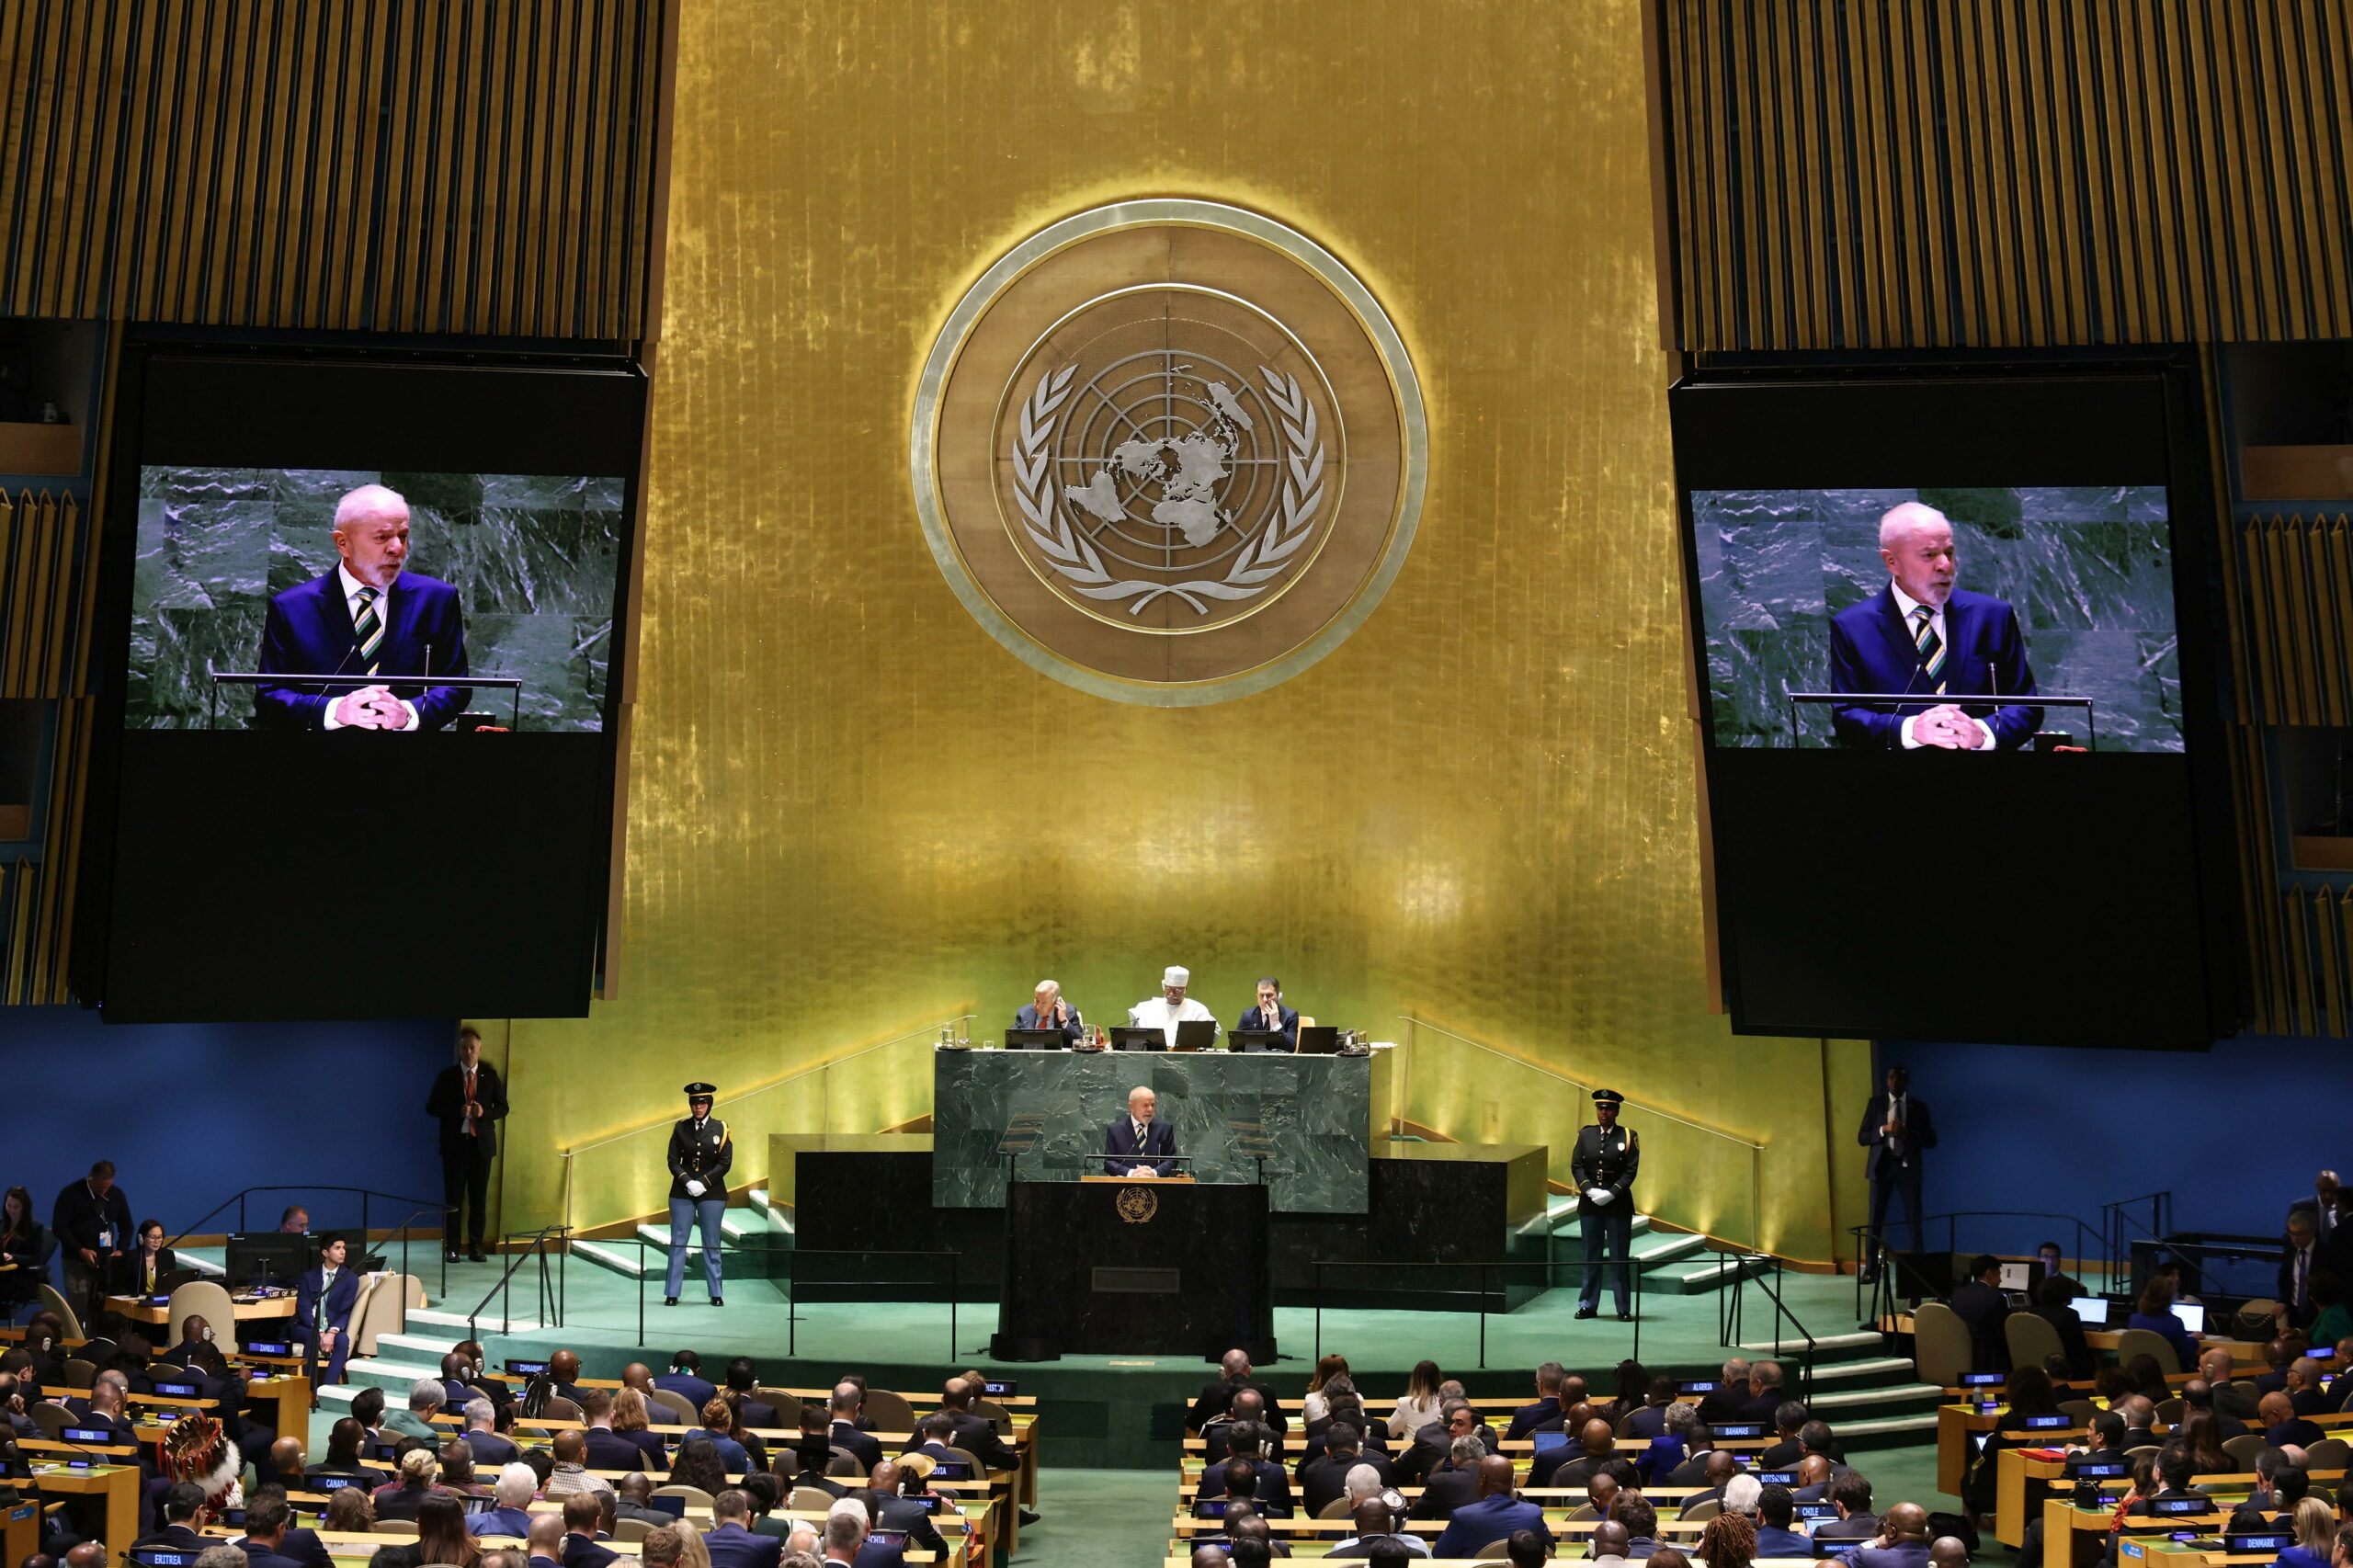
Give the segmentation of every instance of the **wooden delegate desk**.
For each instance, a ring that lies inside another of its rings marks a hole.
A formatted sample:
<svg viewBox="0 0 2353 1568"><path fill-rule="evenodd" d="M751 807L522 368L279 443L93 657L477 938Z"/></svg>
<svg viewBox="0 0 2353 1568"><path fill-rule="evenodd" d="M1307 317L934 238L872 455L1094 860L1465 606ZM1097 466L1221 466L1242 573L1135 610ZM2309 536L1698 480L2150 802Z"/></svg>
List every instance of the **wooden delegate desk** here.
<svg viewBox="0 0 2353 1568"><path fill-rule="evenodd" d="M0 1561L11 1565L20 1563L39 1552L41 1533L40 1525L42 1507L37 1498L28 1498L0 1510Z"/></svg>
<svg viewBox="0 0 2353 1568"><path fill-rule="evenodd" d="M63 1465L33 1467L32 1483L42 1494L58 1497L98 1497L103 1499L103 1538L111 1553L119 1553L137 1539L142 1471L137 1462L78 1468Z"/></svg>
<svg viewBox="0 0 2353 1568"><path fill-rule="evenodd" d="M156 1325L168 1325L171 1317L168 1303L158 1305L150 1297L114 1295L105 1298L106 1306L132 1321ZM234 1318L241 1323L252 1320L290 1318L296 1313L297 1298L291 1291L282 1296L275 1296L256 1301L232 1301Z"/></svg>

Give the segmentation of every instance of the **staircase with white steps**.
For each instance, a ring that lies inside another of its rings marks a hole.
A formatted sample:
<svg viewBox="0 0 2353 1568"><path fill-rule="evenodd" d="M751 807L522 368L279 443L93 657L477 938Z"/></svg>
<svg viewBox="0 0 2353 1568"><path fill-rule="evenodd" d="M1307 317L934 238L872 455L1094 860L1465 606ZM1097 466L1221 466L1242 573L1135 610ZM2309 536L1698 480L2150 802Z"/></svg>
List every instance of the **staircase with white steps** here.
<svg viewBox="0 0 2353 1568"><path fill-rule="evenodd" d="M1717 1290L1739 1277L1744 1267L1762 1267L1708 1253L1708 1238L1695 1233L1654 1231L1651 1216L1638 1213L1632 1218L1631 1256L1637 1273L1644 1278L1644 1293L1695 1294ZM1552 1259L1560 1264L1582 1261L1582 1233L1578 1221L1581 1199L1577 1195L1554 1196L1543 1219L1530 1223L1548 1226L1552 1239ZM1581 1271L1570 1267L1557 1272L1554 1286L1574 1288Z"/></svg>
<svg viewBox="0 0 2353 1568"><path fill-rule="evenodd" d="M1934 1440L1941 1389L1918 1381L1913 1359L1885 1355L1880 1335L1866 1331L1818 1336L1813 1343L1813 1395L1807 1402L1810 1411L1831 1426L1848 1453ZM1798 1361L1805 1350L1804 1340L1744 1342L1739 1348L1746 1356L1781 1358L1789 1383L1795 1388Z"/></svg>
<svg viewBox="0 0 2353 1568"><path fill-rule="evenodd" d="M637 1238L650 1245L577 1239L572 1244L573 1256L635 1281L662 1276L666 1270L670 1234L667 1221L640 1223L636 1228ZM722 1219L722 1250L755 1254L770 1237L790 1234L790 1225L771 1207L767 1190L756 1187L748 1193L744 1206L726 1209ZM699 1230L689 1233L687 1266L690 1277L699 1277L701 1246ZM758 1269L739 1267L732 1261L727 1271L733 1278L756 1277Z"/></svg>

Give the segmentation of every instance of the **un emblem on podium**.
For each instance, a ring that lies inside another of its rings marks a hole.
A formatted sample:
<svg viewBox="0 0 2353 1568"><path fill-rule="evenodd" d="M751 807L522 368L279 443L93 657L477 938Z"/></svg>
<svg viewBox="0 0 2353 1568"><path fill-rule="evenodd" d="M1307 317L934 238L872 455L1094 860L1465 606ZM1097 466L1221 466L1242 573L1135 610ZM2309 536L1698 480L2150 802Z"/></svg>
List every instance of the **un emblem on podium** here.
<svg viewBox="0 0 2353 1568"><path fill-rule="evenodd" d="M1116 1210L1124 1221L1133 1224L1148 1223L1155 1217L1158 1206L1156 1194L1146 1187L1128 1187L1121 1189L1115 1200Z"/></svg>
<svg viewBox="0 0 2353 1568"><path fill-rule="evenodd" d="M1401 563L1418 523L1427 427L1416 377L1395 329L1360 280L1307 236L1257 214L1209 202L1151 199L1083 212L1025 240L990 268L951 312L919 380L910 459L917 506L934 556L967 609L1004 647L1056 679L1117 699L1171 706L1215 701L1265 688L1313 665L1370 616Z"/></svg>

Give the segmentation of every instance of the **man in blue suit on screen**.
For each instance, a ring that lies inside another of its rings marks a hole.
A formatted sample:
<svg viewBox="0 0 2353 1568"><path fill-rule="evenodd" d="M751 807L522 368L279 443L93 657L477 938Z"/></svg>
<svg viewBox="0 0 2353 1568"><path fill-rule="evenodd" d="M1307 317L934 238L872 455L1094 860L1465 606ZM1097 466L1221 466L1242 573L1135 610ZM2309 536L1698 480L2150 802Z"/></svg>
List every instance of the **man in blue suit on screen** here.
<svg viewBox="0 0 2353 1568"><path fill-rule="evenodd" d="M349 686L261 686L256 688L256 721L266 727L313 730L358 729L413 732L445 728L465 705L468 689L392 678L468 674L461 608L455 586L404 569L409 548L409 507L399 493L371 483L347 493L338 502L332 533L340 558L334 571L273 597L269 604L258 665L261 673L354 676Z"/></svg>
<svg viewBox="0 0 2353 1568"><path fill-rule="evenodd" d="M1883 515L1880 527L1881 554L1893 580L1885 590L1838 613L1831 620L1831 690L1842 693L1883 693L1915 699L1904 704L1850 704L1834 710L1835 733L1848 744L1886 749L2013 751L2029 741L2041 723L2041 708L2013 703L1936 701L1939 698L2031 697L2037 691L2015 608L2004 600L1956 588L1957 564L1952 527L1942 512L1916 501L1901 504Z"/></svg>
<svg viewBox="0 0 2353 1568"><path fill-rule="evenodd" d="M1156 1095L1150 1087L1140 1085L1130 1091L1127 1115L1111 1122L1106 1129L1104 1169L1109 1176L1144 1177L1164 1175L1170 1167L1171 1158L1176 1154L1172 1127L1155 1119Z"/></svg>

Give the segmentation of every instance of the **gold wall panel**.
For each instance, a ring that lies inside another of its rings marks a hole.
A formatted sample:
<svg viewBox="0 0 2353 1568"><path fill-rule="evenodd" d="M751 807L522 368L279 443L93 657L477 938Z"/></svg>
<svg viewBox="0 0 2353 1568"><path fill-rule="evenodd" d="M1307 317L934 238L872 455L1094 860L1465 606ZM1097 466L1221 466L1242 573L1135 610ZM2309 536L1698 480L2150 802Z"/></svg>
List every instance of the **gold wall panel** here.
<svg viewBox="0 0 2353 1568"><path fill-rule="evenodd" d="M680 1113L685 1081L752 1085L977 1004L989 1037L1049 974L1097 1021L1116 1022L1174 960L1228 1019L1265 972L1320 1020L1402 1036L1404 1013L1765 1142L1765 1243L1802 1257L1829 1256L1836 1181L1859 1182L1859 1150L1824 1150L1826 1051L1817 1040L1735 1040L1708 1006L1678 559L1653 264L1642 9L1633 0L1541 6L1370 0L1347 6L1018 0L974 10L915 0L827 5L711 0L682 13L621 921L625 985L588 1018L515 1024L508 1228L557 1215L562 1147ZM949 309L995 256L1063 215L1133 195L1194 196L1262 211L1309 234L1365 278L1406 338L1429 401L1431 475L1416 547L1379 610L1331 656L1279 687L1205 710L1154 709L1091 698L1029 669L967 617L928 556L906 481L906 433L921 359ZM1405 1114L1472 1141L1565 1132L1571 1106L1527 1093L1518 1071L1413 1073ZM1715 1228L1747 1199L1748 1150L1650 1163L1639 1199L1671 1221ZM824 1089L836 1131L869 1131L928 1101L922 1051L872 1051ZM577 1181L573 1213L585 1225L630 1212L654 1186L644 1173Z"/></svg>
<svg viewBox="0 0 2353 1568"><path fill-rule="evenodd" d="M2353 336L2353 165L2343 106L2353 85L2353 22L2340 0L1900 0L1832 7L1810 0L1658 0L1673 298L1683 347L1727 349L2245 340Z"/></svg>
<svg viewBox="0 0 2353 1568"><path fill-rule="evenodd" d="M664 10L662 0L12 0L0 24L0 313L228 324L634 339L644 330Z"/></svg>

